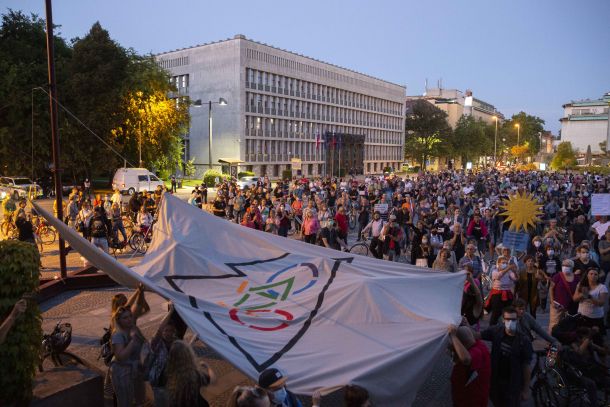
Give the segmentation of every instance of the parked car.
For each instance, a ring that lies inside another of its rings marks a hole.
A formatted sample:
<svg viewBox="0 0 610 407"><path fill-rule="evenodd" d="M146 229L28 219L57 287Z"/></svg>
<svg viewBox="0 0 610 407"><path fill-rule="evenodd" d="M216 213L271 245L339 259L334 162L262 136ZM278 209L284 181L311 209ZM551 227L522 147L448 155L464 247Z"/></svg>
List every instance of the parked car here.
<svg viewBox="0 0 610 407"><path fill-rule="evenodd" d="M158 178L155 174L144 168L118 168L113 179L112 186L113 190L119 189L121 193L132 195L136 192L145 191L154 191L159 186L164 186L164 182Z"/></svg>
<svg viewBox="0 0 610 407"><path fill-rule="evenodd" d="M15 199L31 197L36 198L43 196L43 192L41 187L27 177L19 176L10 176L6 177L0 177L0 186L4 187L6 192L13 195Z"/></svg>
<svg viewBox="0 0 610 407"><path fill-rule="evenodd" d="M261 177L251 176L245 176L238 179L237 185L242 189L248 188L249 189L256 186L260 178Z"/></svg>

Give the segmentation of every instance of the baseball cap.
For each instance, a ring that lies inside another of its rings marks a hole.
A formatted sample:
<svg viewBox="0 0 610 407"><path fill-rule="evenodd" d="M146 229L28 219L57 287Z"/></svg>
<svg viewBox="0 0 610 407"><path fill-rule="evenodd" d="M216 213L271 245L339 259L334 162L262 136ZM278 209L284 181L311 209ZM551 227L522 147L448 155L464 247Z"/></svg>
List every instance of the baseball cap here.
<svg viewBox="0 0 610 407"><path fill-rule="evenodd" d="M258 384L263 388L267 389L271 387L282 386L286 382L287 378L283 375L281 371L275 368L271 368L265 370L259 375Z"/></svg>

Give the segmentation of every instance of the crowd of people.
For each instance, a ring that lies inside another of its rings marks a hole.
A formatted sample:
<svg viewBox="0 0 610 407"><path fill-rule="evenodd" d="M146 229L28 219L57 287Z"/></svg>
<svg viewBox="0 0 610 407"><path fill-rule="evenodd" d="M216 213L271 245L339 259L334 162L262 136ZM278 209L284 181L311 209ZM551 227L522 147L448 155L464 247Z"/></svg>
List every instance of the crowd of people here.
<svg viewBox="0 0 610 407"><path fill-rule="evenodd" d="M565 377L583 388L591 405L598 405L598 392L607 388L606 333L610 263L610 219L592 214L592 194L609 192L610 178L594 174L535 172L496 172L447 171L403 177L391 176L354 179L297 179L273 183L265 176L252 188L240 189L234 179L217 184L215 199L208 204L208 188L195 188L187 202L249 228L339 250L347 250L358 241L367 241L373 257L450 272L466 272L461 311L462 325L448 327L449 347L455 363L451 377L453 403L457 406L486 406L490 400L495 406L517 406L531 397L532 374L538 361L533 343L545 342L582 373L578 378ZM112 345L114 356L107 382L112 382L119 405L128 405L141 396L141 384L148 379L159 405L207 405L196 390L208 385L215 379L212 370L197 363L188 344L182 341L184 331L172 312L148 345L150 355L156 355L146 377L134 374L144 345L148 343L135 324L141 313L143 293L139 290L134 301L122 300L113 304ZM92 201L78 193L70 197L66 210L68 224L82 231L79 221L90 229L82 234L103 248L92 226L97 217L103 217L107 236L120 234L120 196L97 196ZM301 405L287 390L282 372L262 373L257 387L236 387L230 401L232 406ZM519 231L528 235L526 250L502 244L511 224L503 207L507 199L516 194L529 194L541 210L532 227ZM137 223L150 222L163 191L133 196L126 207ZM367 405L369 397L365 389L352 386L345 390L357 401L345 405ZM549 313L548 327L539 324L540 314ZM184 368L176 370L173 358ZM157 366L165 359L163 370Z"/></svg>
<svg viewBox="0 0 610 407"><path fill-rule="evenodd" d="M598 175L540 172L446 172L408 177L368 177L364 179L300 179L274 184L264 177L254 187L242 190L234 182L226 181L219 185L212 209L215 214L247 227L283 236L290 234L306 242L340 250L349 250L349 220L357 231L352 239L368 239L372 256L450 272L467 271L461 312L464 318L462 326L450 328L451 347L456 363L452 379L454 405L486 406L490 398L495 406L517 406L530 397L531 374L536 360L532 345L536 338L560 349L584 374L575 381L584 388L591 405L597 405L597 390L604 390L606 382L605 341L610 263L610 221L607 216L596 216L591 213L592 193L608 193L610 178ZM504 236L511 225L504 203L515 194L529 194L541 210L532 228L519 231L528 234L527 249L503 246ZM548 311L550 323L544 328L538 323L537 316ZM480 340L491 342L491 351Z"/></svg>

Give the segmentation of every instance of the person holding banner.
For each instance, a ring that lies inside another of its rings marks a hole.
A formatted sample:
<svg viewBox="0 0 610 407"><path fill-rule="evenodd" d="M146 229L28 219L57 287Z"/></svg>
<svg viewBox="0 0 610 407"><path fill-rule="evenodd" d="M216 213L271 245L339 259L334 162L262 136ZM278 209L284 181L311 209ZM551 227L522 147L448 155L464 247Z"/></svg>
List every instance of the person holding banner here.
<svg viewBox="0 0 610 407"><path fill-rule="evenodd" d="M517 274L517 267L513 264L509 264L508 258L502 256L497 259L497 270L492 271L492 288L489 294L486 304L486 308L491 314L489 322L490 326L495 325L502 313L502 309L512 304L515 283L518 279Z"/></svg>

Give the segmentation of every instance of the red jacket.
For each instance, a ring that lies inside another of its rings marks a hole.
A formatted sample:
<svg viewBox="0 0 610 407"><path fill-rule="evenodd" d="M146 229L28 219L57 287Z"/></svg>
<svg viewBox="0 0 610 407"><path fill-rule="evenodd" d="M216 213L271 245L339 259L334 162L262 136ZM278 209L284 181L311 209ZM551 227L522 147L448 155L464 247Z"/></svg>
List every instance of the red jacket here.
<svg viewBox="0 0 610 407"><path fill-rule="evenodd" d="M348 228L349 228L348 224L348 220L346 215L339 213L338 212L335 216L335 220L340 229L342 233L348 233Z"/></svg>
<svg viewBox="0 0 610 407"><path fill-rule="evenodd" d="M476 220L472 219L469 224L467 228L466 235L469 236L473 236L477 238L483 237L487 237L488 233L486 226L482 219L479 220L479 225L481 232L481 236L474 236L473 233L475 230L475 221Z"/></svg>

